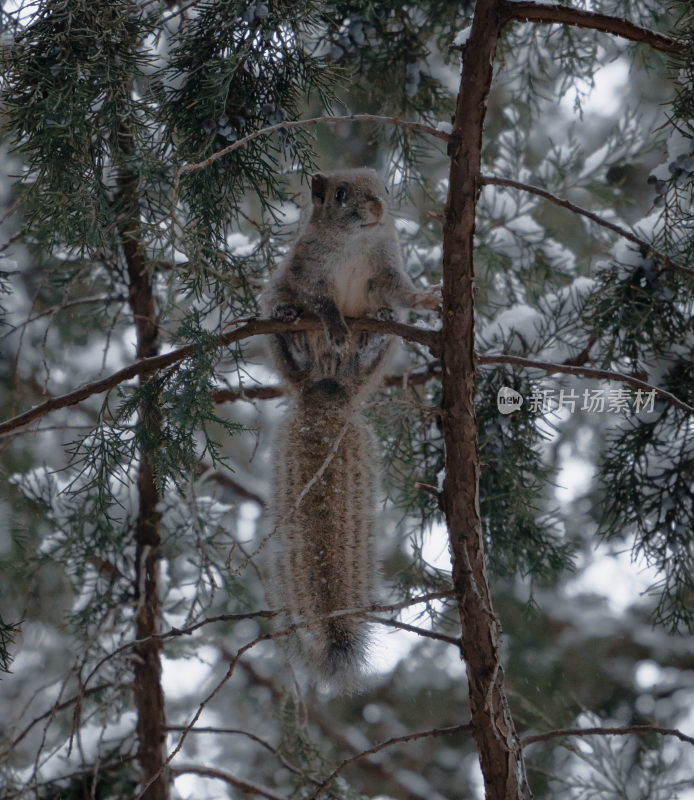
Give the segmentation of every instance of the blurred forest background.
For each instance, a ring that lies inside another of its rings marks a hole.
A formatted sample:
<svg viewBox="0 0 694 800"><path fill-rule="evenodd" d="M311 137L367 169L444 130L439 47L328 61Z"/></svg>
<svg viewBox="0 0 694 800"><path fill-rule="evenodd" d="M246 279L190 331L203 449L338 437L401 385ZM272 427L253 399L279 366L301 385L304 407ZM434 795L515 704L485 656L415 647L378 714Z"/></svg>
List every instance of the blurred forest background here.
<svg viewBox="0 0 694 800"><path fill-rule="evenodd" d="M149 357L192 344L191 356L148 376L132 377L0 435L0 798L133 798L141 788L143 710L161 680L170 752L201 703L219 684L239 649L271 629L263 587L262 513L267 500L273 436L285 406L261 336L220 348L215 338L233 321L253 317L260 289L293 238L312 172L369 165L385 175L409 271L422 292L440 281L442 218L448 185L446 142L404 126L353 121L274 130L185 175L178 172L264 127L325 115L380 114L449 132L473 2L162 2L158 0L4 0L0 5L0 290L0 417L4 420ZM569 727L652 725L694 735L693 547L694 467L692 343L692 187L694 183L694 45L669 53L588 27L511 22L500 40L484 135L483 175L537 187L596 213L611 228L527 190L489 183L481 190L476 231L477 351L628 373L677 396L680 407L659 394L651 411L582 409L585 394L633 386L511 365L483 364L479 371L477 412L482 466L481 503L495 606L504 630L504 666L510 707L520 736ZM311 797L339 762L394 737L468 723L469 705L454 601L443 598L410 604L374 625L373 668L363 694L341 696L292 676L279 641L260 641L243 654L233 674L205 708L171 765L171 798ZM407 343L367 410L381 437L383 458L382 603L395 605L452 588L446 534L436 497L416 485L440 486L443 465L438 364L424 347ZM691 741L653 734L553 739L526 747L528 778L536 798L694 799ZM343 768L325 797L482 798L477 751L468 731L398 742ZM682 41L692 40L689 2L573 0L571 7L617 16ZM534 408L530 397L561 390L578 396L574 410ZM495 397L503 385L523 394L523 410L502 417ZM437 328L437 315L420 312L410 322ZM168 631L172 634L138 649L132 640ZM143 601L162 619L142 619Z"/></svg>

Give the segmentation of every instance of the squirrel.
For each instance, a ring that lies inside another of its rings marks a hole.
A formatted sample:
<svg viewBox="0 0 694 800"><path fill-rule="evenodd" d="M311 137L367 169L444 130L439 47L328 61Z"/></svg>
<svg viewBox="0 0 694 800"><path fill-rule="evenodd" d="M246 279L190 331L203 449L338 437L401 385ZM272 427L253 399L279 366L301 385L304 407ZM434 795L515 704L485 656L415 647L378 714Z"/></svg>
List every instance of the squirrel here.
<svg viewBox="0 0 694 800"><path fill-rule="evenodd" d="M376 439L358 405L377 383L395 340L379 333L350 334L344 317L396 318L400 310L425 303L405 271L394 221L387 211L385 185L374 170L363 168L314 175L311 184L312 208L292 248L261 296L261 310L270 317L290 322L304 314L320 317L324 330L288 332L271 336L271 348L276 366L289 387L292 398L289 420L276 444L275 463L271 600L285 611L284 623L304 623L293 638L294 653L318 679L350 691L358 688L366 660L369 638L367 622L355 615L326 617L333 612L362 609L375 601L379 570L374 545L379 487Z"/></svg>

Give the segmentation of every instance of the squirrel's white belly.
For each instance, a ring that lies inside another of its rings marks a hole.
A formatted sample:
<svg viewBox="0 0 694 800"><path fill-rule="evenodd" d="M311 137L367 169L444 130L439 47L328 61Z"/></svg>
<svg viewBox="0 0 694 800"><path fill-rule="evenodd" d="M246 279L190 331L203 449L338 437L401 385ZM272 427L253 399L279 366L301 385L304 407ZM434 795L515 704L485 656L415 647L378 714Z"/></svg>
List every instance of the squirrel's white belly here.
<svg viewBox="0 0 694 800"><path fill-rule="evenodd" d="M335 272L335 302L342 315L349 317L361 317L373 310L368 307L368 282L371 276L371 270L366 258L343 263Z"/></svg>

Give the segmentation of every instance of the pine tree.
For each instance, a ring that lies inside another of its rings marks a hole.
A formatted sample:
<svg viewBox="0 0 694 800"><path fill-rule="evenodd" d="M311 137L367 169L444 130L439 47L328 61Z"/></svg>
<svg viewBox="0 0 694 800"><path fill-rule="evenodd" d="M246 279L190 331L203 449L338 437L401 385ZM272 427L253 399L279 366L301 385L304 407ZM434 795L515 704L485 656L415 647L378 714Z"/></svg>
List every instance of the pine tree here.
<svg viewBox="0 0 694 800"><path fill-rule="evenodd" d="M505 0L404 3L69 0L42 0L37 4L2 3L3 216L0 280L4 478L0 650L6 714L0 796L146 798L229 796L528 797L671 797L691 783L685 713L691 702L694 497L692 239L694 18L687 2L613 1L556 5ZM265 600L261 508L266 501L269 449L284 390L273 380L259 334L280 330L282 323L256 320L258 291L294 236L302 192L315 169L366 164L388 175L410 273L422 292L443 284L441 317L370 323L408 346L367 409L381 438L386 496L383 553L386 590L381 606L366 610L387 632L374 649L379 670L364 694L348 697L294 684ZM633 576L648 574L617 609L589 594L591 576L631 552ZM618 111L589 109L590 86L606 69L629 68ZM451 560L431 557L445 525ZM505 399L524 399L521 410L501 415ZM570 483L561 504L555 484Z"/></svg>

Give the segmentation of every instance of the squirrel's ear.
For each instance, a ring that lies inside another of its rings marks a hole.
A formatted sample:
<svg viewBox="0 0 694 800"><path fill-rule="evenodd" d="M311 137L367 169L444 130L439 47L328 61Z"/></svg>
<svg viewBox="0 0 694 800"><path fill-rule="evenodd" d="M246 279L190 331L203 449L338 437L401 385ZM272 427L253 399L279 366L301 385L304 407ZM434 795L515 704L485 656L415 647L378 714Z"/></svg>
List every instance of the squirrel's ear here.
<svg viewBox="0 0 694 800"><path fill-rule="evenodd" d="M322 205L325 201L326 195L327 179L323 174L318 173L313 176L311 187L312 200L315 205Z"/></svg>

